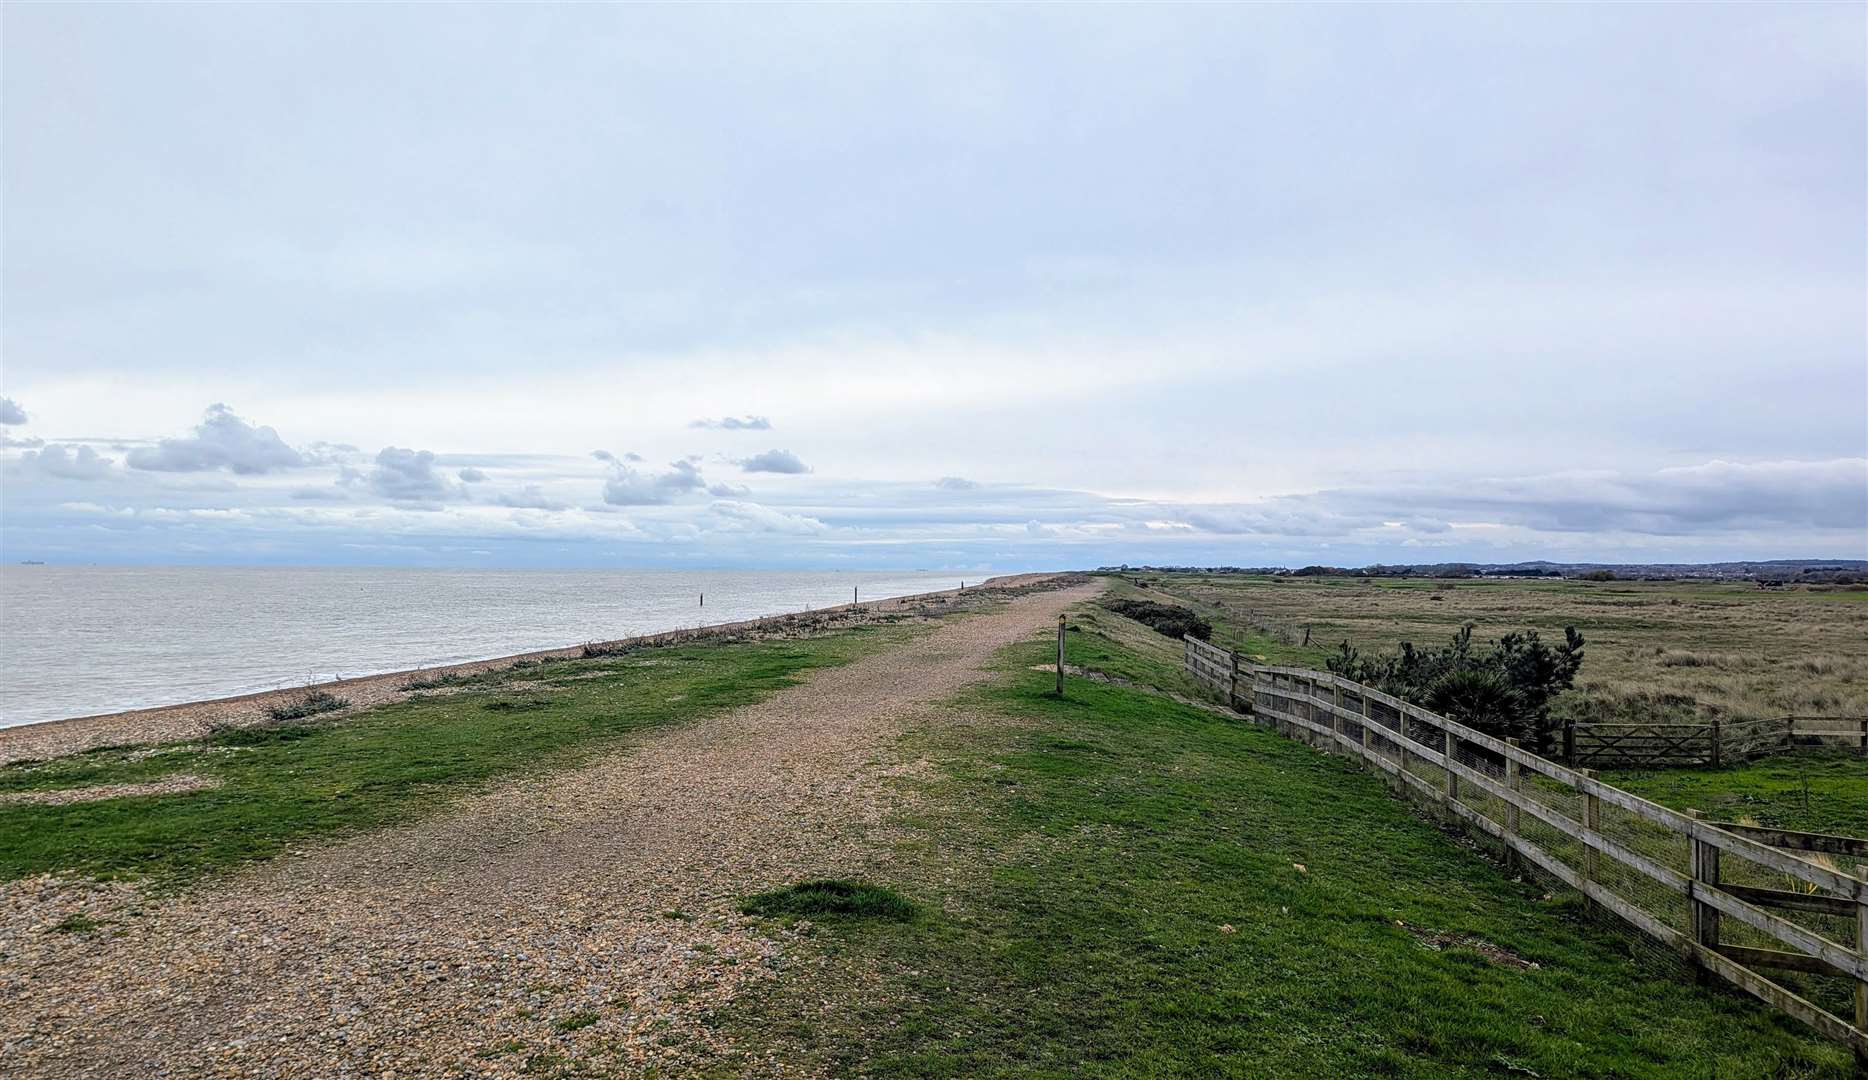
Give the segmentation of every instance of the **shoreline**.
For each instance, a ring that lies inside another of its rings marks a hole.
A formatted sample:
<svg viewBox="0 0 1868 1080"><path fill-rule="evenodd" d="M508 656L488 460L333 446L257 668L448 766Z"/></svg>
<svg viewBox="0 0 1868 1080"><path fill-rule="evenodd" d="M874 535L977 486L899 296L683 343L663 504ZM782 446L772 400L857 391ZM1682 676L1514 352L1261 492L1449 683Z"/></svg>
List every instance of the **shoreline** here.
<svg viewBox="0 0 1868 1080"><path fill-rule="evenodd" d="M332 717L407 697L402 684L414 677L474 673L511 665L514 661L582 658L587 648L621 649L687 642L741 633L794 627L799 619L819 620L857 613L874 614L911 603L945 602L959 596L1021 588L1066 575L1064 571L996 576L964 589L956 588L808 609L802 611L503 655L486 659L368 674L292 687L0 727L0 764L46 759L115 744L174 742L202 736L212 724L264 719L265 707L296 699L312 691L325 691L347 699L350 704Z"/></svg>

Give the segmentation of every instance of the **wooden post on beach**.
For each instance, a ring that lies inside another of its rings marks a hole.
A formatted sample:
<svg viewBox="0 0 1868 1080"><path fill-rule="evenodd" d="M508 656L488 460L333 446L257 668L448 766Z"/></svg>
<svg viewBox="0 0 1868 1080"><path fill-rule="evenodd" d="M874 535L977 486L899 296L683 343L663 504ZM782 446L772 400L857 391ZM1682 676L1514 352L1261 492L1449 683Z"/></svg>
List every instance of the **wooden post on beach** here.
<svg viewBox="0 0 1868 1080"><path fill-rule="evenodd" d="M1064 696L1066 624L1065 615L1059 614L1057 623L1056 693L1060 698Z"/></svg>
<svg viewBox="0 0 1868 1080"><path fill-rule="evenodd" d="M852 606L856 606L858 602L858 588L853 585L852 592Z"/></svg>

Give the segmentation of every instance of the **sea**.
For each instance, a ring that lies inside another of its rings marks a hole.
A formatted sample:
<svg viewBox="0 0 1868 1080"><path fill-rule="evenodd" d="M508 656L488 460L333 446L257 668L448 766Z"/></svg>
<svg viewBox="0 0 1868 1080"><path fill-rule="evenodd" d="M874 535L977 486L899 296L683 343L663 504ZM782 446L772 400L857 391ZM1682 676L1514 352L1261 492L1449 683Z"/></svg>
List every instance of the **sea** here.
<svg viewBox="0 0 1868 1080"><path fill-rule="evenodd" d="M13 565L0 567L0 727L194 701L369 674L446 664L835 605L853 599L879 599L958 587L964 578L955 573L907 572L316 568L92 567Z"/></svg>

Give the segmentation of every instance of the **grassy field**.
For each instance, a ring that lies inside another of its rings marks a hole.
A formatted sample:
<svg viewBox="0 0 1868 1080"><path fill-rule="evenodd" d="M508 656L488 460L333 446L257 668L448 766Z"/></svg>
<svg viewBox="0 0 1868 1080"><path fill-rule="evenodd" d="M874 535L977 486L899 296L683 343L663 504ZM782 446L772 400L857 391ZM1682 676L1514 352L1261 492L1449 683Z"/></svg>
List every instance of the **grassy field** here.
<svg viewBox="0 0 1868 1080"><path fill-rule="evenodd" d="M1315 578L1141 573L1125 575L1123 595L1168 595L1214 620L1216 642L1273 663L1316 666L1344 640L1365 652L1391 650L1403 640L1437 647L1468 621L1478 624L1474 636L1483 641L1519 629L1538 629L1546 639L1561 641L1564 626L1574 625L1589 641L1576 695L1566 703L1579 719L1632 717L1646 720L1743 719L1800 715L1868 716L1868 590L1762 590L1749 583Z"/></svg>
<svg viewBox="0 0 1868 1080"><path fill-rule="evenodd" d="M401 821L475 785L528 770L565 767L635 732L758 700L814 668L845 663L917 631L910 624L858 628L815 639L662 648L616 657L527 665L451 682L439 693L372 710L335 723L305 723L225 732L200 742L150 747L113 747L51 761L0 767L0 793L41 792L189 775L213 785L184 797L141 796L62 804L0 803L0 878L55 871L152 878L173 886L237 863L269 857L319 836L353 833Z"/></svg>
<svg viewBox="0 0 1868 1080"><path fill-rule="evenodd" d="M1677 810L1702 810L1708 818L1794 830L1868 837L1868 761L1856 753L1820 752L1775 756L1724 769L1689 768L1604 770L1600 775L1604 780Z"/></svg>
<svg viewBox="0 0 1868 1080"><path fill-rule="evenodd" d="M1580 905L1516 878L1414 813L1370 774L1266 730L1136 689L1074 680L1064 701L1050 696L1046 641L1009 651L999 680L955 706L977 720L912 747L940 763L889 883L916 905L912 920L815 917L820 967L725 1018L753 1059L768 1052L844 1075L933 1076L1843 1077L1852 1074L1847 1052L1743 996L1697 987L1681 967L1586 917ZM1084 664L1112 651L1115 635L1072 635L1071 661ZM1130 673L1145 682L1160 657L1129 654Z"/></svg>

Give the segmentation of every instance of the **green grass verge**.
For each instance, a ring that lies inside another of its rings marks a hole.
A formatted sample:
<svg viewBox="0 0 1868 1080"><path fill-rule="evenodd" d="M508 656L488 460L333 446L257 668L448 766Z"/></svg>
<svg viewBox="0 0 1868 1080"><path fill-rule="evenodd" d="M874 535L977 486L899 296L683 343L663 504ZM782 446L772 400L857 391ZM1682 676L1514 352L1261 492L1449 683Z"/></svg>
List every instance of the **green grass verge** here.
<svg viewBox="0 0 1868 1080"><path fill-rule="evenodd" d="M1600 778L1672 808L1702 810L1708 817L1726 821L1746 819L1775 828L1868 837L1868 758L1853 752L1811 752L1805 751L1762 759L1738 766L1717 769L1603 770Z"/></svg>
<svg viewBox="0 0 1868 1080"><path fill-rule="evenodd" d="M1588 916L1580 902L1518 879L1416 814L1370 773L1273 733L1135 690L1075 681L1060 701L1047 674L1030 670L1052 647L1047 641L1009 650L1001 678L956 712L1015 718L962 725L910 748L945 764L904 825L915 830L890 872L926 898L926 916L911 925L851 922L813 939L825 966L808 962L724 1019L753 1064L768 1053L839 1075L940 1076L1841 1077L1851 1075L1848 1052L1744 996L1697 986L1679 965Z"/></svg>
<svg viewBox="0 0 1868 1080"><path fill-rule="evenodd" d="M816 639L658 649L624 656L529 666L474 678L464 692L411 699L326 726L300 725L227 731L202 742L153 748L113 747L58 760L0 768L0 791L34 791L149 780L180 772L202 776L220 786L182 794L118 798L58 805L0 804L0 879L50 871L147 877L178 885L224 867L272 856L311 839L399 823L473 786L528 770L567 766L631 733L759 700L811 669L844 663L916 632L909 626L863 627Z"/></svg>

